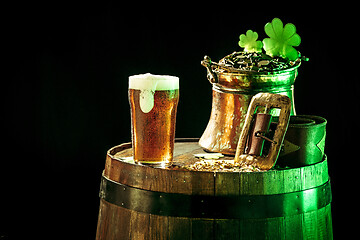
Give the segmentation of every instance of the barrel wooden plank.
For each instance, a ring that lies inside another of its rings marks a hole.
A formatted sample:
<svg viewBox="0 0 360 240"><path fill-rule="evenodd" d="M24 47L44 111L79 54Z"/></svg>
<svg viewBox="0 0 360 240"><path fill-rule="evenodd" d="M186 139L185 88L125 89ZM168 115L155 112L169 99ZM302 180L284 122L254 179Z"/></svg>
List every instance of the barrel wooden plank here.
<svg viewBox="0 0 360 240"><path fill-rule="evenodd" d="M214 223L213 219L202 219L194 218L196 219L192 219L191 234L188 239L194 240L197 239L206 239L213 240L214 238Z"/></svg>
<svg viewBox="0 0 360 240"><path fill-rule="evenodd" d="M98 222L96 239L100 240L105 239L113 239L121 235L121 239L129 239L131 230L132 231L131 227L128 223L130 218L131 220L131 215L132 211L124 208L120 208L113 204L107 202L101 199L100 204L100 209L98 218Z"/></svg>
<svg viewBox="0 0 360 240"><path fill-rule="evenodd" d="M270 230L266 228L266 221L264 221L260 219L243 219L241 220L240 221L240 238L238 239L244 239L248 240L253 239L266 239L266 233Z"/></svg>
<svg viewBox="0 0 360 240"><path fill-rule="evenodd" d="M302 168L300 168L303 187L303 189L307 189L311 188L315 185L319 185L328 181L329 179L328 170L328 166L326 161L322 161L322 162Z"/></svg>
<svg viewBox="0 0 360 240"><path fill-rule="evenodd" d="M263 180L264 175L262 173L256 172L254 173L241 173L240 176L240 193L244 195L260 195L264 193L263 184L264 186L264 178Z"/></svg>
<svg viewBox="0 0 360 240"><path fill-rule="evenodd" d="M285 189L284 184L280 184L284 182L284 176L283 172L273 171L269 171L264 177L263 194L275 194L284 193L285 191ZM279 184L274 184L274 183L278 183Z"/></svg>
<svg viewBox="0 0 360 240"><path fill-rule="evenodd" d="M144 238L140 238L142 239L155 239L162 240L169 239L169 230L168 232L169 226L169 220L168 222L169 217L163 216L154 215L150 215L149 231L149 235Z"/></svg>
<svg viewBox="0 0 360 240"><path fill-rule="evenodd" d="M191 218L177 217L169 217L168 219L169 239L176 240L180 240L184 239L184 236L191 236L192 223L192 219Z"/></svg>
<svg viewBox="0 0 360 240"><path fill-rule="evenodd" d="M231 173L225 172L217 172L214 177L215 181L215 195L218 196L239 195L240 191L240 173L236 172L229 172Z"/></svg>
<svg viewBox="0 0 360 240"><path fill-rule="evenodd" d="M213 176L214 174L211 172L199 172L199 173L195 175L190 172L187 174L190 174L191 178L191 181L192 195L210 195L210 196L214 194L214 190L215 180Z"/></svg>
<svg viewBox="0 0 360 240"><path fill-rule="evenodd" d="M237 219L218 219L214 220L215 224L214 229L214 239L221 239L225 240L236 239L241 239L240 236L240 221Z"/></svg>
<svg viewBox="0 0 360 240"><path fill-rule="evenodd" d="M264 239L286 239L285 234L284 219L282 218L267 218L267 221L265 229L266 229L268 234L267 238ZM267 229L271 229L271 231L270 231Z"/></svg>
<svg viewBox="0 0 360 240"><path fill-rule="evenodd" d="M284 219L284 235L287 236L293 236L293 238L294 240L299 239L304 239L303 236L303 230L302 232L303 225L302 220L303 222L303 216L302 214L298 214L296 215L288 216L285 218Z"/></svg>
<svg viewBox="0 0 360 240"><path fill-rule="evenodd" d="M284 192L294 192L303 190L302 188L301 169L299 168L295 168L291 169L287 169L283 171L284 173L284 181L281 183L284 184Z"/></svg>
<svg viewBox="0 0 360 240"><path fill-rule="evenodd" d="M148 214L140 213L142 212L131 211L131 216L129 220L130 230L129 234L130 234L128 239L149 239L150 233L150 215ZM123 240L124 239L126 239L127 233L119 233L118 236L124 236ZM122 239L120 238L113 238L116 239Z"/></svg>

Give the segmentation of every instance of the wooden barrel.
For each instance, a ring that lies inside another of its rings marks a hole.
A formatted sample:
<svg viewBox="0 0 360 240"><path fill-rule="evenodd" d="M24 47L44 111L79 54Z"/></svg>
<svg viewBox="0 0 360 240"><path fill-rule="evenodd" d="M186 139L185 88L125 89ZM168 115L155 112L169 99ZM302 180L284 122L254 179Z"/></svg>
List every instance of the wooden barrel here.
<svg viewBox="0 0 360 240"><path fill-rule="evenodd" d="M96 239L229 239L332 239L331 198L331 191L326 157L319 163L305 167L277 170L272 170L265 172L204 172L183 170L181 166L197 161L193 154L204 152L199 146L196 139L178 139L175 144L174 161L174 166L167 169L155 168L133 164L126 158L132 155L131 143L126 143L112 148L107 153L105 169L102 176L100 194L100 206Z"/></svg>

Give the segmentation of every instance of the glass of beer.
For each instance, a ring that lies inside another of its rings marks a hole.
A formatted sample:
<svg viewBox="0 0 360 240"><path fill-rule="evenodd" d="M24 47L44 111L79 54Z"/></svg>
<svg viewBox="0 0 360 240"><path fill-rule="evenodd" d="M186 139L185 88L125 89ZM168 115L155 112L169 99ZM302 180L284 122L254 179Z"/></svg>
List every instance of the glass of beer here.
<svg viewBox="0 0 360 240"><path fill-rule="evenodd" d="M162 75L154 75L147 73L148 74L135 75L129 77L129 99L131 111L132 142L134 161L139 164L150 165L156 167L164 167L172 165L174 147L176 115L179 98L179 78L174 76Z"/></svg>

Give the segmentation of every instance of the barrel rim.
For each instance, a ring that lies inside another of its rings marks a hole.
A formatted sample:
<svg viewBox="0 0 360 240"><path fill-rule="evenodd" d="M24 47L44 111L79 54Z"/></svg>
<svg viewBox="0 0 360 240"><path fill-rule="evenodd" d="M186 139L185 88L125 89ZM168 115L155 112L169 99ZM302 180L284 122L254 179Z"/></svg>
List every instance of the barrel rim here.
<svg viewBox="0 0 360 240"><path fill-rule="evenodd" d="M169 171L173 171L173 169L167 168L157 167L153 167L151 166L138 164L134 163L130 163L114 157L114 155L120 151L123 150L127 149L132 148L132 144L131 142L127 142L115 146L111 148L107 151L107 156L111 158L112 160L120 162L124 164L131 165L135 165L139 167L150 168L159 169ZM315 165L316 163L313 164L304 166L303 166L288 168L275 169L271 169L267 171L261 172L240 172L242 174L264 174L275 171L290 171L296 169L301 169ZM185 142L196 142L200 140L197 138L176 138L174 143ZM321 163L327 161L327 156L328 155L324 154L323 159L319 162L318 163ZM207 171L199 171L184 169L184 171L189 172L209 172ZM217 173L236 174L240 173L238 172L216 172ZM313 127L317 127L317 123L316 125L310 125ZM298 115L301 116L307 116L305 115ZM325 124L326 124L326 120L324 119L325 120ZM111 152L116 151L115 153Z"/></svg>
<svg viewBox="0 0 360 240"><path fill-rule="evenodd" d="M210 172L200 171L174 170L138 165L119 160L108 154L105 169L105 176L114 181L141 189L173 193L196 194L213 195L215 194L220 195L235 194L233 195L248 194L255 195L261 193L267 195L277 193L279 194L291 191L296 191L309 189L323 184L329 180L327 161L327 157L325 154L322 161L312 165L301 167L277 170L277 169L264 172ZM123 149L132 145L130 143L125 143L109 149L108 153L117 149Z"/></svg>

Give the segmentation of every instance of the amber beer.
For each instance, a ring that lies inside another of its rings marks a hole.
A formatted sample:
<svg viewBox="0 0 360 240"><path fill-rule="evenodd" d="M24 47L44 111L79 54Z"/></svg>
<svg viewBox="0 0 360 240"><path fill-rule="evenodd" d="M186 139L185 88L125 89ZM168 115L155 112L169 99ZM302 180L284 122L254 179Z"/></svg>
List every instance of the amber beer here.
<svg viewBox="0 0 360 240"><path fill-rule="evenodd" d="M164 167L172 164L174 144L175 134L175 129L177 106L179 98L179 78L172 76L162 75L142 74L129 77L129 99L131 111L132 138L134 159L137 163L159 167Z"/></svg>

